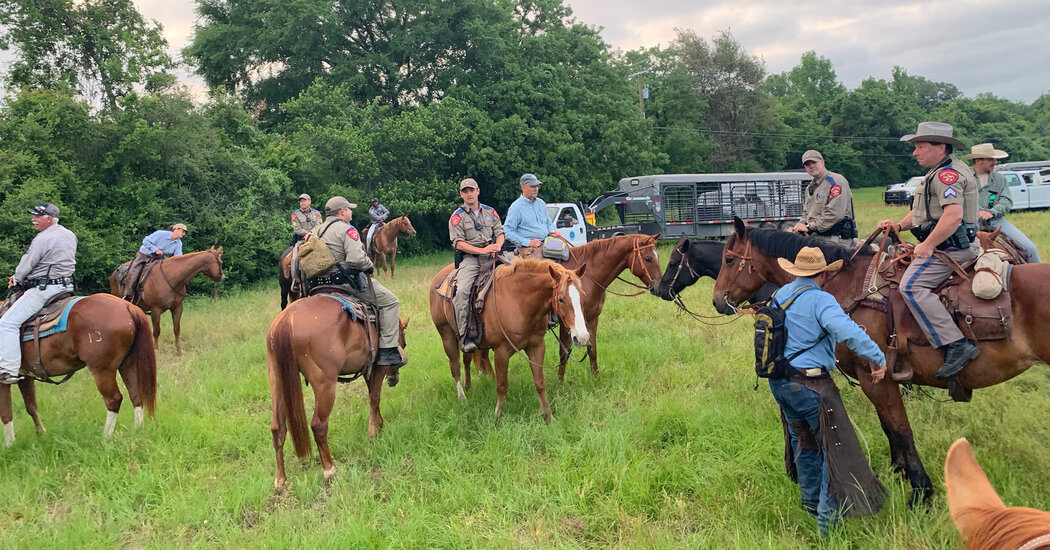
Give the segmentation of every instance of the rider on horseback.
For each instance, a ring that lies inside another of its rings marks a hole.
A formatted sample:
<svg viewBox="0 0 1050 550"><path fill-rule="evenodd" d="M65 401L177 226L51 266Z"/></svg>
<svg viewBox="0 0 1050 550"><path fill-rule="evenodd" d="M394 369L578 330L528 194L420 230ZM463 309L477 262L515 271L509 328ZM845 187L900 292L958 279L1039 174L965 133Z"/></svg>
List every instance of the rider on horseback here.
<svg viewBox="0 0 1050 550"><path fill-rule="evenodd" d="M460 182L460 194L464 201L463 205L454 212L449 221L449 235L453 245L457 252L457 291L453 299L453 306L455 313L456 330L461 339L460 345L463 352L472 354L477 348L476 343L465 334L469 309L471 289L482 267L482 263L501 251L505 237L501 222L495 209L479 202L479 186L473 178L466 178Z"/></svg>
<svg viewBox="0 0 1050 550"><path fill-rule="evenodd" d="M50 298L60 293L73 290L77 238L70 230L58 224L59 208L52 204L42 204L27 212L33 215L32 224L39 233L32 241L27 251L22 257L9 281L9 287L20 286L24 291L0 320L0 384L15 384L21 379L18 374L21 363L21 351L20 332L22 324L36 314Z"/></svg>
<svg viewBox="0 0 1050 550"><path fill-rule="evenodd" d="M182 238L187 232L187 227L180 222L170 226L170 230L157 230L143 239L142 244L128 268L127 273L122 282L122 289L123 299L132 303L136 302L136 295L139 284L139 280L146 264L152 261L160 260L166 257L182 255Z"/></svg>
<svg viewBox="0 0 1050 550"><path fill-rule="evenodd" d="M539 247L547 236L561 236L548 216L546 203L538 197L539 188L542 183L534 174L526 173L520 177L521 196L511 204L508 210L505 227L507 240L519 247Z"/></svg>
<svg viewBox="0 0 1050 550"><path fill-rule="evenodd" d="M958 264L965 265L977 257L969 235L976 235L977 211L977 186L970 168L952 154L953 148L965 147L963 143L952 137L953 126L937 122L924 122L919 124L916 134L905 135L901 140L915 143L913 155L921 166L929 169L923 181L915 190L913 208L899 223L888 219L877 223L882 230L895 225L898 230L911 230L920 242L914 248L914 259L902 277L900 291L908 307L932 346L944 349L944 363L935 375L939 379L948 379L955 375L971 360L979 356L980 350L964 336L934 290L953 273L953 267L933 255L938 249Z"/></svg>
<svg viewBox="0 0 1050 550"><path fill-rule="evenodd" d="M381 204L377 198L372 198L368 212L369 214L370 223L366 233L366 249L371 249L373 238L376 230L384 224L390 214L387 208Z"/></svg>
<svg viewBox="0 0 1050 550"><path fill-rule="evenodd" d="M291 214L291 221L294 233L292 245L301 240L311 231L322 223L322 217L319 211L311 207L312 200L309 194L303 192L299 197L299 202L300 208Z"/></svg>
<svg viewBox="0 0 1050 550"><path fill-rule="evenodd" d="M329 269L308 282L311 289L320 286L338 287L358 299L378 307L379 349L375 364L389 366L388 384L393 387L399 380L398 368L403 364L398 348L399 342L399 302L397 297L377 281L369 276L375 267L365 253L358 230L351 225L352 211L357 205L340 196L329 198L325 206L327 218L322 225L316 228L310 238L321 238L337 262Z"/></svg>
<svg viewBox="0 0 1050 550"><path fill-rule="evenodd" d="M1021 230L1005 219L1004 215L1011 211L1013 203L1009 184L1001 173L994 170L997 160L1009 156L1006 152L995 148L990 142L972 146L970 155L963 156L960 160L970 160L979 185L978 197L979 209L978 215L983 225L989 226L991 232L999 228L1002 236L1012 240L1023 249L1028 263L1040 263L1037 247Z"/></svg>

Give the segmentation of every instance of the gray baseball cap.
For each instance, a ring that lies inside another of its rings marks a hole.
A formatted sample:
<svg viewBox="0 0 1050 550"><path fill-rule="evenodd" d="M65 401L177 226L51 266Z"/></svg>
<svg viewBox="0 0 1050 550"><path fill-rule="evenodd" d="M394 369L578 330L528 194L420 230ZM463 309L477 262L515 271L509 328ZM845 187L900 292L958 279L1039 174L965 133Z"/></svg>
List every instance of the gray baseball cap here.
<svg viewBox="0 0 1050 550"><path fill-rule="evenodd" d="M518 184L525 185L535 186L539 186L543 183L537 178L537 176L531 173L524 173L521 177Z"/></svg>

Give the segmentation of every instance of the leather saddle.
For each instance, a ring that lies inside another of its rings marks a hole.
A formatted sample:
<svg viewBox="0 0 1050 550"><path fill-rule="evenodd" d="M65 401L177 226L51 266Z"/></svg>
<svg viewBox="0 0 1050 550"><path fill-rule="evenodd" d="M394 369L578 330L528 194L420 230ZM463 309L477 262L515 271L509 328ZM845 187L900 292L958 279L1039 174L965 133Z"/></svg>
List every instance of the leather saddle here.
<svg viewBox="0 0 1050 550"><path fill-rule="evenodd" d="M143 286L153 268L161 262L165 257L155 257L151 255L148 260L144 263L138 279L135 283L134 296L134 303L141 306ZM115 275L115 280L119 286L123 294L127 294L126 287L128 274L132 261L121 264L116 270Z"/></svg>
<svg viewBox="0 0 1050 550"><path fill-rule="evenodd" d="M366 379L370 379L378 351L378 311L376 307L349 294L342 287L334 286L319 286L311 289L310 295L328 297L340 303L342 309L352 321L364 324L373 324L376 328L374 339L370 331L365 330L365 337L368 354L363 368L358 372L349 376L337 376L337 381L343 383L351 382L363 375ZM399 351L404 359L404 352L399 347Z"/></svg>
<svg viewBox="0 0 1050 550"><path fill-rule="evenodd" d="M22 371L31 377L44 382L59 384L69 379L72 373L57 382L51 379L43 368L40 346L40 341L45 337L65 331L65 323L67 311L80 297L75 296L73 291L65 291L51 297L38 312L23 323L20 330L21 341L25 347L25 342L34 342L29 345L30 350L23 350L23 362ZM1 317L20 296L21 291L10 295L0 308Z"/></svg>
<svg viewBox="0 0 1050 550"><path fill-rule="evenodd" d="M487 295L492 286L495 268L492 262L482 262L482 266L472 287L468 289L460 289L457 278L459 269L453 269L436 288L436 292L449 303L458 292L465 291L470 293L470 299L468 303L472 306L467 316L467 323L464 329L465 334L476 342L480 342L484 334L484 326L482 320L482 313Z"/></svg>

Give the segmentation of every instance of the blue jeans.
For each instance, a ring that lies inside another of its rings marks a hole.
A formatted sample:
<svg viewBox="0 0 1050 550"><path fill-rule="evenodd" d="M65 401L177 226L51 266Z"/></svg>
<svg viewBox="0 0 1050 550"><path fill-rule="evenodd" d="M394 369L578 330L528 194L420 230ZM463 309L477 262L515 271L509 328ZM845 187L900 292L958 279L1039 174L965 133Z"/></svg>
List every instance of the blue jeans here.
<svg viewBox="0 0 1050 550"><path fill-rule="evenodd" d="M1002 236L1012 239L1023 249L1027 257L1028 263L1036 263L1041 262L1036 245L1021 231L1008 221L1001 217L989 219L986 223L993 229L1000 228Z"/></svg>
<svg viewBox="0 0 1050 550"><path fill-rule="evenodd" d="M838 506L833 497L829 492L829 481L827 459L821 451L803 447L793 422L804 422L820 441L819 419L820 399L818 394L801 384L787 379L770 379L769 383L772 394L780 406L787 421L801 495L802 504L807 510L816 512L818 527L822 536L827 536L829 526L834 525L839 519Z"/></svg>
<svg viewBox="0 0 1050 550"><path fill-rule="evenodd" d="M73 290L72 285L48 285L44 290L40 290L36 287L28 288L23 294L0 319L0 370L11 375L17 375L19 371L21 362L21 339L20 328L23 323L41 310L47 300L55 295L68 290Z"/></svg>

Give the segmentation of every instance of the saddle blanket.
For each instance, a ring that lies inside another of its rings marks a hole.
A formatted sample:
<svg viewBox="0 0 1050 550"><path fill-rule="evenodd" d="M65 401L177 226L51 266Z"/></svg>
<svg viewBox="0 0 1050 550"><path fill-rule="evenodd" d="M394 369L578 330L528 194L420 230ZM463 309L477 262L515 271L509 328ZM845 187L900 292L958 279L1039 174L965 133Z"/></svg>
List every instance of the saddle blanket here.
<svg viewBox="0 0 1050 550"><path fill-rule="evenodd" d="M66 331L69 313L73 305L87 296L78 296L69 299L65 305L60 316L53 320L46 322L40 326L39 338L41 338ZM22 326L23 332L22 341L24 342L33 340L34 338L32 323L35 318L31 318Z"/></svg>

